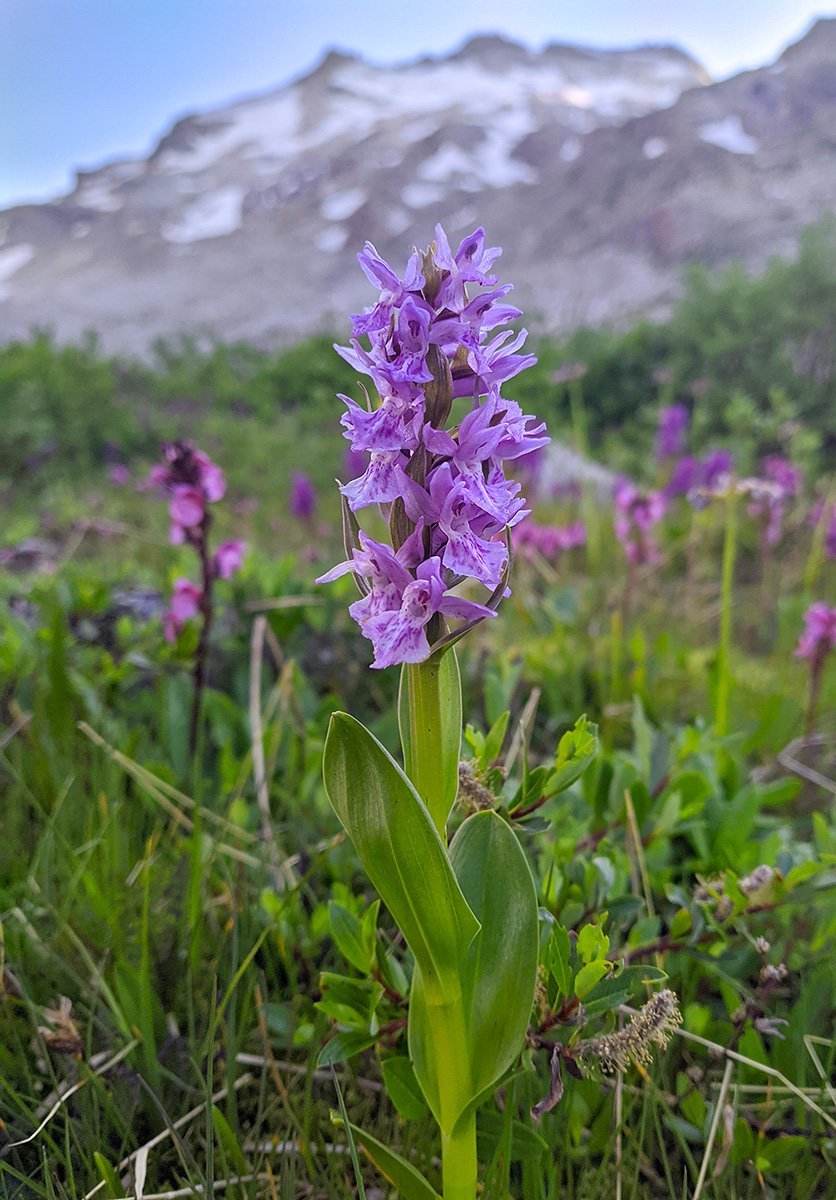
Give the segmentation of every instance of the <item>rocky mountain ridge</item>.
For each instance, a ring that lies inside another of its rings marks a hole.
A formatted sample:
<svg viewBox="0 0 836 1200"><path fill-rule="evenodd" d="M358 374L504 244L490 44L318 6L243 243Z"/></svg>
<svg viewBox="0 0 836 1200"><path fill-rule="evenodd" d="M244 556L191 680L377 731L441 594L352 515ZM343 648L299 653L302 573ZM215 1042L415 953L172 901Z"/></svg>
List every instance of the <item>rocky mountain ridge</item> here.
<svg viewBox="0 0 836 1200"><path fill-rule="evenodd" d="M0 339L25 336L33 326L51 326L61 340L74 340L94 328L108 350L144 354L153 338L187 332L273 344L292 341L315 329L345 330L348 314L374 299L354 257L367 237L398 266L413 244L426 245L438 220L453 241L480 223L505 251L500 275L516 284L515 300L546 331L563 331L583 322L624 321L637 312L661 313L676 291L683 263L697 259L717 264L739 255L755 270L772 254L791 252L800 229L833 203L836 160L836 21L821 20L774 64L713 85L695 60L671 46L605 52L558 45L536 52L500 37L476 37L450 56L384 68L333 51L312 72L284 88L178 121L147 159L116 162L79 176L73 192L48 204L18 206L0 215Z"/></svg>

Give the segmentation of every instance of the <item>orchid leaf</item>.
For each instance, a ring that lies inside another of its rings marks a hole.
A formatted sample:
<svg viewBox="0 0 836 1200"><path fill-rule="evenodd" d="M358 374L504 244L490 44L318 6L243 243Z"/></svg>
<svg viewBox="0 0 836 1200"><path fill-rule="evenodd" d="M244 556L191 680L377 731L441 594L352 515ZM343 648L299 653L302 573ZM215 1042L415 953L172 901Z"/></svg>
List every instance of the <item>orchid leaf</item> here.
<svg viewBox="0 0 836 1200"><path fill-rule="evenodd" d="M402 770L379 742L356 720L346 713L335 713L331 719L324 752L324 780L331 804L354 845L362 865L403 934L430 990L440 999L458 991L458 967L479 928L453 872L443 842L423 802Z"/></svg>
<svg viewBox="0 0 836 1200"><path fill-rule="evenodd" d="M463 892L481 926L460 966L462 997L470 1062L470 1079L462 1082L458 1119L482 1100L513 1062L522 1047L532 1007L538 967L538 915L535 888L525 855L509 825L493 811L483 811L469 818L459 829L451 845L450 858ZM415 972L410 999L409 1047L416 1071L435 1114L438 1101L423 1082L433 1071L432 1015L421 972Z"/></svg>

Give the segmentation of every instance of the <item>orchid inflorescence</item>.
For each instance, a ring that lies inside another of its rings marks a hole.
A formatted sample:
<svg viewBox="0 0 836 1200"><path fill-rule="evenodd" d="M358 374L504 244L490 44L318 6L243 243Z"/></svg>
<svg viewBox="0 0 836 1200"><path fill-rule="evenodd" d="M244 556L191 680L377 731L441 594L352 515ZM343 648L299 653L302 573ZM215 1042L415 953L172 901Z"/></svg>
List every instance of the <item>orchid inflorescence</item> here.
<svg viewBox="0 0 836 1200"><path fill-rule="evenodd" d="M221 499L226 492L226 479L220 467L189 441L165 443L163 450L165 463L154 465L143 486L147 488L156 487L169 497L170 541L172 545L188 544L194 548L201 561L203 576L202 588L186 578L176 579L170 607L163 616L166 639L172 643L184 627L185 622L206 610L207 594L213 579L229 579L242 565L245 544L237 539L220 543L213 556L209 551L207 538L211 520L208 505Z"/></svg>
<svg viewBox="0 0 836 1200"><path fill-rule="evenodd" d="M480 227L453 252L440 225L434 243L425 254L414 251L400 280L369 242L357 257L368 279L381 290L378 302L354 317L351 347L335 347L346 361L371 378L381 402L363 408L348 396L341 396L347 407L342 422L353 453L369 453L369 464L359 477L342 486L347 560L320 578L322 583L352 571L363 595L349 610L375 648L375 668L424 661L445 643L444 616L472 623L493 615L507 588L509 552L504 534L527 515L519 484L505 477L502 462L528 454L549 442L544 427L499 393L501 384L535 362L534 356L519 353L527 333L495 332L522 314L504 300L512 285L499 286L489 269L502 251L487 247ZM376 541L360 530L354 512L377 503L388 520L392 546ZM466 578L476 580L493 593L485 605L460 598L451 591ZM471 408L457 425L445 429L456 399L471 399ZM468 284L489 289L469 298Z"/></svg>
<svg viewBox="0 0 836 1200"><path fill-rule="evenodd" d="M661 408L656 441L656 454L662 459L682 454L685 443L685 436L689 427L690 417L687 409L683 404L675 403Z"/></svg>
<svg viewBox="0 0 836 1200"><path fill-rule="evenodd" d="M633 566L658 562L659 557L655 539L650 530L663 519L666 507L664 496L658 491L643 492L627 478L620 478L614 487L615 515L614 528L617 540L623 545L628 562Z"/></svg>
<svg viewBox="0 0 836 1200"><path fill-rule="evenodd" d="M516 554L530 555L533 551L548 561L555 561L566 551L585 545L587 540L586 524L582 521L576 521L563 526L541 524L529 517L514 528L512 535L512 546Z"/></svg>
<svg viewBox="0 0 836 1200"><path fill-rule="evenodd" d="M804 614L805 628L794 655L821 663L836 646L836 608L832 608L820 601L811 605Z"/></svg>

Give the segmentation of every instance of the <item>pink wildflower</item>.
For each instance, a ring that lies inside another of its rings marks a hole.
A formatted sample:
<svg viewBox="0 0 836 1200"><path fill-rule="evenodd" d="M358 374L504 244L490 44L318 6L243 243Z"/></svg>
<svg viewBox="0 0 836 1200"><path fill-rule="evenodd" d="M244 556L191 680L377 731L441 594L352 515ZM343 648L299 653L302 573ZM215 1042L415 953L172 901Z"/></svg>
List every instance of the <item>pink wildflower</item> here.
<svg viewBox="0 0 836 1200"><path fill-rule="evenodd" d="M815 602L804 614L805 629L794 655L821 662L836 645L836 608L829 608L824 602Z"/></svg>
<svg viewBox="0 0 836 1200"><path fill-rule="evenodd" d="M222 579L228 579L242 567L245 542L238 540L230 540L219 544L215 554L215 568L217 576Z"/></svg>
<svg viewBox="0 0 836 1200"><path fill-rule="evenodd" d="M184 626L185 622L198 614L203 598L203 593L199 587L186 578L177 578L169 609L163 616L166 640L173 642Z"/></svg>

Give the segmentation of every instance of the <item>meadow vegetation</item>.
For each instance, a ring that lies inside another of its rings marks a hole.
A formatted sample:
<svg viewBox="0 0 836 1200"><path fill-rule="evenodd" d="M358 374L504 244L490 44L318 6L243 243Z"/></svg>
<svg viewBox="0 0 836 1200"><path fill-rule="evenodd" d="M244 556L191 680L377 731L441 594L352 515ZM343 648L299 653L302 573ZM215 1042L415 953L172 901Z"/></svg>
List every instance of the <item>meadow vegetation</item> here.
<svg viewBox="0 0 836 1200"><path fill-rule="evenodd" d="M323 336L283 351L197 342L159 343L150 362L122 362L39 335L0 350L0 545L0 775L3 797L0 855L0 1198L58 1200L132 1196L337 1197L394 1195L380 1169L389 1145L440 1189L437 1137L407 1057L404 1034L412 960L328 804L321 777L328 717L345 707L395 753L398 735L395 673L370 671L371 649L348 616L352 580L317 588L313 580L341 557L337 477L347 477L336 392L360 396L354 371ZM535 460L522 467L539 501L516 547L512 597L460 647L465 734L459 815L490 801L512 823L533 868L540 909L541 977L526 1050L476 1120L485 1200L831 1197L836 1194L836 717L836 668L795 653L812 603L835 604L836 235L826 223L808 232L796 260L772 263L760 278L694 269L670 321L620 332L587 330L537 346L538 364L504 388L560 438L634 480L613 497L583 483L554 487ZM187 619L167 636L164 616L176 578L197 577L193 546L169 544L166 508L143 485L163 443L189 438L224 469L229 488L213 509L213 539L246 541L243 569L217 581L198 748L190 747L189 717L201 621ZM648 999L647 981L675 992L683 1020L652 1053L589 1052L579 1068L570 1047L616 1033ZM677 404L688 413L688 444L658 454L659 414ZM566 1046L560 1102L531 1120L555 1079L549 1045ZM698 462L686 488L671 486L678 461ZM798 484L774 481L776 459L799 470ZM720 450L735 457L711 478L704 466Z"/></svg>

